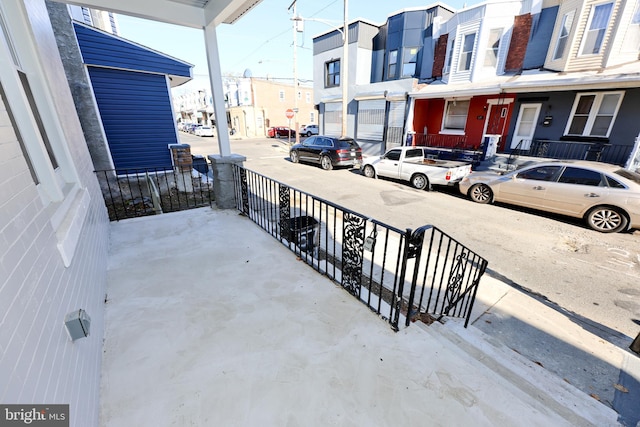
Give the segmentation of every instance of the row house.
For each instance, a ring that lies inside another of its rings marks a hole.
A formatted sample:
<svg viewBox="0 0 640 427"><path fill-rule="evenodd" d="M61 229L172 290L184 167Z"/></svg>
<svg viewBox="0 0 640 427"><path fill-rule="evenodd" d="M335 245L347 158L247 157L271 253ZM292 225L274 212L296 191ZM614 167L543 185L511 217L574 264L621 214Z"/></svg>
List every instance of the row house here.
<svg viewBox="0 0 640 427"><path fill-rule="evenodd" d="M426 8L405 9L391 15L384 24L378 24L360 19L348 24L348 47L347 98L343 100L341 84L341 64L343 60L344 42L342 29L337 29L315 36L313 43L314 65L314 101L318 107L323 134L339 136L342 130L342 103L347 102L347 133L356 137L366 153L375 154L383 152L387 147L401 145L404 140L405 124L408 108L408 94L418 88L418 82L431 77L433 57L433 24L453 16L453 9L440 3Z"/></svg>
<svg viewBox="0 0 640 427"><path fill-rule="evenodd" d="M271 79L250 77L248 71L243 78L226 78L224 82L225 97L226 101L227 120L233 132L245 137L265 137L269 127L279 126L294 127L294 123L307 124L317 124L317 113L312 99L313 87L299 82L295 88L293 82ZM294 110L297 116L292 119L287 118L286 113L289 109Z"/></svg>
<svg viewBox="0 0 640 427"><path fill-rule="evenodd" d="M440 4L423 9L405 10L391 16L384 25L376 27L372 24L365 31L353 31L365 25L363 20L350 24L349 56L358 58L349 66L349 132L366 146L375 145L371 155L399 143L406 143L478 151L491 146L498 151L529 153L551 157L569 154L575 158L590 158L622 164L629 155L640 130L640 124L634 122L633 106L639 104L638 92L640 85L640 2L608 1L577 1L500 0L487 2L455 12ZM329 94L330 63L341 60L341 50L335 41L333 50L326 49L327 38L340 36L334 32L314 37L315 92L321 115L340 89ZM387 96L406 89L406 108L402 116L402 138L393 139L388 102L385 111L379 103L378 117L362 114L365 110L360 104L369 100L364 97ZM334 120L327 113L321 120L325 133L331 133ZM367 134L365 126L379 126L383 136ZM411 38L412 30L422 28L421 44ZM398 44L397 29L401 27L402 41Z"/></svg>

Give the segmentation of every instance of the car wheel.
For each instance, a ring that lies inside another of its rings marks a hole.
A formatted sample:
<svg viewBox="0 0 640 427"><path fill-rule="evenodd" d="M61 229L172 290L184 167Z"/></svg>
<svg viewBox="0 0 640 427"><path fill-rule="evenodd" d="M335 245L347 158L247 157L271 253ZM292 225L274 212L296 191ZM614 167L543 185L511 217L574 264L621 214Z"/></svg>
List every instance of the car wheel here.
<svg viewBox="0 0 640 427"><path fill-rule="evenodd" d="M307 131L306 136L309 137L313 134L309 131Z"/></svg>
<svg viewBox="0 0 640 427"><path fill-rule="evenodd" d="M321 159L320 164L322 169L327 170L331 170L333 167L331 160L328 156L322 156Z"/></svg>
<svg viewBox="0 0 640 427"><path fill-rule="evenodd" d="M415 174L411 179L411 183L414 188L421 190L427 189L429 185L429 183L428 179L425 175L421 174Z"/></svg>
<svg viewBox="0 0 640 427"><path fill-rule="evenodd" d="M292 163L298 163L299 161L299 155L297 151L291 151L290 154L290 158Z"/></svg>
<svg viewBox="0 0 640 427"><path fill-rule="evenodd" d="M589 227L596 231L604 233L613 233L625 230L628 224L628 219L619 209L607 206L600 206L592 209L587 215L586 220Z"/></svg>
<svg viewBox="0 0 640 427"><path fill-rule="evenodd" d="M365 177L370 178L375 178L375 172L374 168L370 165L365 165L363 169L363 173Z"/></svg>
<svg viewBox="0 0 640 427"><path fill-rule="evenodd" d="M490 202L493 196L492 191L490 187L484 184L474 184L469 190L468 195L471 200L477 203L485 204Z"/></svg>

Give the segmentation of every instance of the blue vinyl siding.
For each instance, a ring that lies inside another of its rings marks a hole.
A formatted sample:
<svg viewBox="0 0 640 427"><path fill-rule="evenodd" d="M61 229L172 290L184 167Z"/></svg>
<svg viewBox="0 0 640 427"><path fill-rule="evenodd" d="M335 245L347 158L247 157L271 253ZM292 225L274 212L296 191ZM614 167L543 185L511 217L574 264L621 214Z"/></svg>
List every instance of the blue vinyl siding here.
<svg viewBox="0 0 640 427"><path fill-rule="evenodd" d="M115 68L187 77L191 77L191 65L143 47L139 46L121 38L75 23L74 28L83 59L85 64Z"/></svg>
<svg viewBox="0 0 640 427"><path fill-rule="evenodd" d="M166 76L121 70L93 67L89 66L88 69L109 147L116 169L152 167L166 167L171 168L172 164L168 144L178 144L167 84Z"/></svg>

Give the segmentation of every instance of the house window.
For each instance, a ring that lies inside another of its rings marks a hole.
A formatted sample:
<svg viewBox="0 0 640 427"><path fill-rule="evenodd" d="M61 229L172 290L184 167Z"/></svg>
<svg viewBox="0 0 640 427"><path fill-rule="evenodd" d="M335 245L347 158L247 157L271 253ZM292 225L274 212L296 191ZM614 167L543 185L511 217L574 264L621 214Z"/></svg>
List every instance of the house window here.
<svg viewBox="0 0 640 427"><path fill-rule="evenodd" d="M387 77L388 79L392 79L396 77L397 69L397 60L398 52L397 50L393 50L391 51L390 51L388 56Z"/></svg>
<svg viewBox="0 0 640 427"><path fill-rule="evenodd" d="M635 53L640 51L640 0L638 0L636 3L634 14L632 18L631 23L627 28L623 41L622 45L621 52L630 53Z"/></svg>
<svg viewBox="0 0 640 427"><path fill-rule="evenodd" d="M613 7L613 3L608 3L604 4L600 4L593 7L589 19L588 29L585 33L581 53L582 55L597 54L600 52Z"/></svg>
<svg viewBox="0 0 640 427"><path fill-rule="evenodd" d="M467 119L470 102L469 100L456 100L452 101L447 101L444 120L443 130L464 131Z"/></svg>
<svg viewBox="0 0 640 427"><path fill-rule="evenodd" d="M484 66L491 67L495 67L497 64L500 39L502 35L503 29L501 28L498 28L490 30L489 39L485 55Z"/></svg>
<svg viewBox="0 0 640 427"><path fill-rule="evenodd" d="M475 33L464 35L462 49L461 47L460 58L458 69L460 71L469 71L471 67L473 53L473 49L475 40Z"/></svg>
<svg viewBox="0 0 640 427"><path fill-rule="evenodd" d="M311 101L311 94L310 92L306 92L306 103L310 103Z"/></svg>
<svg viewBox="0 0 640 427"><path fill-rule="evenodd" d="M443 71L443 74L448 74L451 68L453 54L455 43L455 38L453 38L450 43L447 56L447 61L445 67Z"/></svg>
<svg viewBox="0 0 640 427"><path fill-rule="evenodd" d="M564 15L563 18L560 31L553 56L553 61L562 58L565 50L575 13L575 10L572 10Z"/></svg>
<svg viewBox="0 0 640 427"><path fill-rule="evenodd" d="M340 85L340 59L328 62L325 65L325 87L334 87Z"/></svg>
<svg viewBox="0 0 640 427"><path fill-rule="evenodd" d="M418 47L413 47L411 48L404 48L403 64L402 75L404 77L413 77L416 72L416 68L418 52Z"/></svg>
<svg viewBox="0 0 640 427"><path fill-rule="evenodd" d="M52 166L55 170L59 166L52 147L34 98L29 82L25 73L21 71L17 71L20 78L25 95L27 99L36 124Z"/></svg>
<svg viewBox="0 0 640 427"><path fill-rule="evenodd" d="M300 100L302 99L302 95L301 91L298 91L297 94L297 99Z"/></svg>
<svg viewBox="0 0 640 427"><path fill-rule="evenodd" d="M310 123L315 123L315 112L310 112Z"/></svg>
<svg viewBox="0 0 640 427"><path fill-rule="evenodd" d="M19 130L17 126L15 118L12 112L3 88L0 82L0 99L4 104L11 124L14 131L23 155L27 164L32 179L36 185L39 184L39 181L34 167Z"/></svg>
<svg viewBox="0 0 640 427"><path fill-rule="evenodd" d="M280 102L284 102L285 100L285 93L282 89L280 92L279 90L279 98Z"/></svg>
<svg viewBox="0 0 640 427"><path fill-rule="evenodd" d="M565 133L569 135L608 137L616 116L623 97L623 92L601 92L597 93L585 93L577 95L571 115L568 124L568 128Z"/></svg>

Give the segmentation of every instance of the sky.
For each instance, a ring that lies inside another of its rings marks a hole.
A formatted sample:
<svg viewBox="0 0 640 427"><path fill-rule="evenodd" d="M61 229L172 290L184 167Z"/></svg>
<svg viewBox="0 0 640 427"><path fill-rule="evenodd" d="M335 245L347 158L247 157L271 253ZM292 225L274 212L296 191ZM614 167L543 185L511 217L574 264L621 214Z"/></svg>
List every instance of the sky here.
<svg viewBox="0 0 640 427"><path fill-rule="evenodd" d="M264 0L234 25L222 24L217 27L218 44L222 73L240 76L249 69L253 77L292 78L294 74L292 13L288 9L293 0ZM176 90L186 92L208 83L207 66L203 31L118 15L120 36L194 65L194 81ZM304 31L297 36L297 57L298 79L313 81L312 60L312 41L314 36L331 30L342 25L344 5L343 0L297 0L297 15L308 19L316 19L329 22L304 21ZM416 0L349 0L347 17L349 21L361 19L381 24L393 13L406 8L424 7L435 3ZM463 8L464 0L442 2L453 8Z"/></svg>

